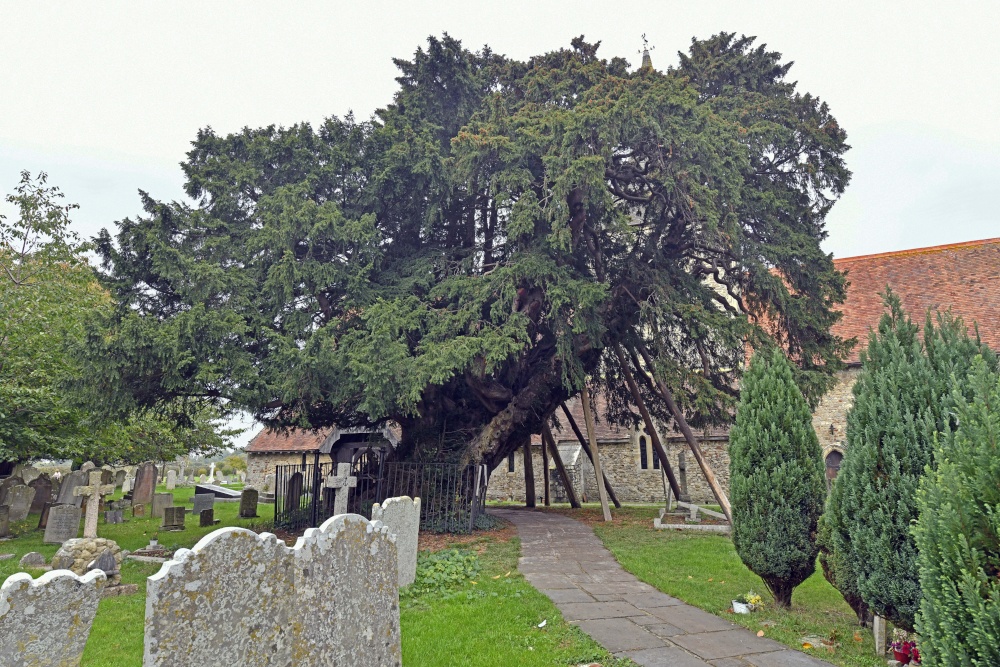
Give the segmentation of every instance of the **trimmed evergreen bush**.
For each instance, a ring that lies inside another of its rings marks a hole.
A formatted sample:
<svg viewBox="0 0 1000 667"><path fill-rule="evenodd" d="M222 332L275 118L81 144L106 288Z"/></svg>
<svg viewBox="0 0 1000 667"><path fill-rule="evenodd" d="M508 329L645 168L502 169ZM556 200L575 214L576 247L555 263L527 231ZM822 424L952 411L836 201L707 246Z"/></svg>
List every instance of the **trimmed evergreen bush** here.
<svg viewBox="0 0 1000 667"><path fill-rule="evenodd" d="M730 435L730 487L733 518L732 539L737 552L748 568L762 578L779 606L790 607L793 589L814 572L818 548L816 543L817 525L825 495L824 469L817 437L812 427L809 406L794 381L791 368L782 350L756 353L744 378L735 423Z"/></svg>
<svg viewBox="0 0 1000 667"><path fill-rule="evenodd" d="M917 566L917 548L910 530L917 517L916 492L925 470L932 464L935 435L947 429L953 413L954 396L969 396L968 371L973 358L981 352L988 357L990 367L996 369L996 357L977 340L969 339L963 321L946 313L938 315L935 322L928 313L922 344L915 324L905 315L897 296L888 290L884 296L887 309L861 356L863 368L853 389L854 403L847 420L847 450L829 501L825 522L829 523L834 562L847 565L836 572L836 585L846 597L859 595L873 612L891 620L895 625L912 631L921 595Z"/></svg>
<svg viewBox="0 0 1000 667"><path fill-rule="evenodd" d="M1000 665L1000 381L983 360L978 359L970 381L975 397L970 404L956 396L957 427L940 439L943 444L936 452L937 471L924 478L918 495L920 516L914 532L919 551L918 562L923 596L917 621L923 665L986 667Z"/></svg>

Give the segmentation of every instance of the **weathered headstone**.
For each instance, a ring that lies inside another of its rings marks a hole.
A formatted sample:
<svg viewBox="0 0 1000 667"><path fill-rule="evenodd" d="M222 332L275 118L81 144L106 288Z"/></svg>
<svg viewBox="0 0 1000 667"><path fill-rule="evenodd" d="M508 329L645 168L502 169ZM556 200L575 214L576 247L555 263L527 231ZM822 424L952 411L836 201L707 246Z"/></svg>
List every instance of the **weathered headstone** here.
<svg viewBox="0 0 1000 667"><path fill-rule="evenodd" d="M177 483L177 472L172 469L167 471L165 486L166 490L175 490Z"/></svg>
<svg viewBox="0 0 1000 667"><path fill-rule="evenodd" d="M82 507L83 498L75 495L75 489L80 486L86 485L88 481L88 473L78 470L70 473L63 478L58 496L56 500L57 504L74 504L78 507Z"/></svg>
<svg viewBox="0 0 1000 667"><path fill-rule="evenodd" d="M35 479L39 477L43 473L38 469L30 465L28 466L24 466L18 474L24 481L24 483L29 485Z"/></svg>
<svg viewBox="0 0 1000 667"><path fill-rule="evenodd" d="M200 511L199 515L200 519L200 527L209 527L215 525L214 514L214 508L208 508Z"/></svg>
<svg viewBox="0 0 1000 667"><path fill-rule="evenodd" d="M242 471L241 470L238 474L238 475L240 482L241 483L245 484L246 482L246 473Z"/></svg>
<svg viewBox="0 0 1000 667"><path fill-rule="evenodd" d="M214 508L215 497L214 494L204 493L206 494L195 494L193 498L194 505L193 512L196 515L200 514L201 510Z"/></svg>
<svg viewBox="0 0 1000 667"><path fill-rule="evenodd" d="M685 453L682 449L678 455L679 485L680 495L677 500L684 502L691 502L691 500L687 485L687 477L686 473L687 469Z"/></svg>
<svg viewBox="0 0 1000 667"><path fill-rule="evenodd" d="M115 557L113 551L109 549L105 549L98 558L88 565L88 571L99 570L103 572L110 579L116 575L121 574Z"/></svg>
<svg viewBox="0 0 1000 667"><path fill-rule="evenodd" d="M286 511L300 508L303 491L303 476L301 472L296 472L289 477L286 488L284 502L284 506Z"/></svg>
<svg viewBox="0 0 1000 667"><path fill-rule="evenodd" d="M132 511L133 517L143 517L147 514L145 510L146 506L141 503L133 503L132 507Z"/></svg>
<svg viewBox="0 0 1000 667"><path fill-rule="evenodd" d="M172 505L174 501L173 494L169 493L155 493L152 499L150 517L163 519L163 509Z"/></svg>
<svg viewBox="0 0 1000 667"><path fill-rule="evenodd" d="M123 485L127 476L127 471L123 469L118 469L115 473L115 484L117 488L121 488Z"/></svg>
<svg viewBox="0 0 1000 667"><path fill-rule="evenodd" d="M398 575L400 588L414 582L416 571L420 517L420 498L412 499L407 496L388 498L384 503L375 503L372 508L372 520L382 522L395 537L398 560Z"/></svg>
<svg viewBox="0 0 1000 667"><path fill-rule="evenodd" d="M397 666L401 663L395 544L386 527L353 514L333 518L317 529L310 529L291 549L271 535L235 528L218 529L200 540L192 550L181 549L147 583L144 667L171 667L182 664L320 667L330 665Z"/></svg>
<svg viewBox="0 0 1000 667"><path fill-rule="evenodd" d="M32 513L40 512L46 503L51 501L52 495L52 483L48 475L42 474L35 478L27 484L36 491L30 509Z"/></svg>
<svg viewBox="0 0 1000 667"><path fill-rule="evenodd" d="M100 483L104 473L99 470L91 470L89 476L90 484L86 486L75 487L74 495L88 498L83 534L84 538L96 538L100 505L102 496L114 493L115 489L113 484L104 485Z"/></svg>
<svg viewBox="0 0 1000 667"><path fill-rule="evenodd" d="M347 463L339 463L337 466L337 474L326 477L325 487L335 489L336 494L334 504L334 514L347 514L350 489L357 486L357 477L350 474L351 472L351 465Z"/></svg>
<svg viewBox="0 0 1000 667"><path fill-rule="evenodd" d="M39 518L38 529L43 530L46 528L48 520L50 510L53 505L53 502L46 502L43 506L41 510Z"/></svg>
<svg viewBox="0 0 1000 667"><path fill-rule="evenodd" d="M199 476L199 482L204 483L206 483L207 477L207 476L203 474Z"/></svg>
<svg viewBox="0 0 1000 667"><path fill-rule="evenodd" d="M23 484L11 487L7 495L8 504L10 508L9 513L9 520L12 522L24 521L27 517L30 510L35 493L33 488Z"/></svg>
<svg viewBox="0 0 1000 667"><path fill-rule="evenodd" d="M24 483L23 479L20 476L12 475L0 481L0 505L4 505L8 504L8 495L11 488L17 485L23 485Z"/></svg>
<svg viewBox="0 0 1000 667"><path fill-rule="evenodd" d="M82 510L74 504L53 505L50 510L43 540L47 544L61 544L70 539L78 538Z"/></svg>
<svg viewBox="0 0 1000 667"><path fill-rule="evenodd" d="M135 484L132 490L132 496L133 502L145 504L151 503L155 491L157 476L157 470L156 465L150 462L146 462L139 467L136 473Z"/></svg>
<svg viewBox="0 0 1000 667"><path fill-rule="evenodd" d="M91 461L86 461L80 466L79 470L84 472L88 472L97 466Z"/></svg>
<svg viewBox="0 0 1000 667"><path fill-rule="evenodd" d="M164 509L164 515L161 530L175 531L176 530L184 530L185 526L185 515L186 511L184 507L168 507Z"/></svg>
<svg viewBox="0 0 1000 667"><path fill-rule="evenodd" d="M5 505L0 505L0 537L8 537L10 533L9 524L9 507Z"/></svg>
<svg viewBox="0 0 1000 667"><path fill-rule="evenodd" d="M131 477L126 476L122 483L121 487L123 495L131 493L133 484L133 481Z"/></svg>
<svg viewBox="0 0 1000 667"><path fill-rule="evenodd" d="M123 517L123 513L120 509L118 510L108 510L104 512L105 520L105 524L119 524L124 522Z"/></svg>
<svg viewBox="0 0 1000 667"><path fill-rule="evenodd" d="M79 665L106 581L105 573L96 571L81 577L64 570L47 572L36 580L26 573L17 573L8 578L0 588L0 654L6 667L25 667L32 665Z"/></svg>
<svg viewBox="0 0 1000 667"><path fill-rule="evenodd" d="M264 477L264 481L261 489L264 494L269 494L273 495L275 493L276 479L276 473L269 473Z"/></svg>
<svg viewBox="0 0 1000 667"><path fill-rule="evenodd" d="M38 552L28 552L20 559L19 564L21 567L30 568L46 567L46 559L44 555Z"/></svg>
<svg viewBox="0 0 1000 667"><path fill-rule="evenodd" d="M257 510L259 495L257 490L250 488L244 488L241 494L239 514L239 518L253 518L257 517Z"/></svg>
<svg viewBox="0 0 1000 667"><path fill-rule="evenodd" d="M114 472L109 468L101 468L101 485L114 485Z"/></svg>

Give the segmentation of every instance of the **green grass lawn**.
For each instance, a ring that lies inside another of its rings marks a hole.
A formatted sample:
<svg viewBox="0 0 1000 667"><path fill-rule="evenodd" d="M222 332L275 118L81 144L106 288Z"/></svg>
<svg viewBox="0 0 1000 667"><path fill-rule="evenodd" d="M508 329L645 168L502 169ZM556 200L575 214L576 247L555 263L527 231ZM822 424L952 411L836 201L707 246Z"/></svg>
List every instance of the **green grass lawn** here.
<svg viewBox="0 0 1000 667"><path fill-rule="evenodd" d="M576 627L563 622L556 606L526 582L516 569L520 548L518 540L497 540L485 533L473 546L482 552L479 557L480 568L475 584L467 581L448 593L430 592L415 596L404 596L401 606L402 645L405 664L413 666L460 665L474 667L573 665L598 661L606 667L629 667L632 661L616 661ZM142 662L145 603L145 579L159 570L161 564L126 561L122 567L122 582L139 584L139 594L102 599L82 661L83 667L139 667ZM188 514L184 532L159 532L161 520L148 517L131 517L126 510L126 524L98 525L98 535L115 540L124 549L133 551L146 545L154 533L165 548L191 547L214 528L199 528L197 518ZM42 545L42 531L37 531L37 514L15 527L18 537L0 543L0 553L13 553L16 557L0 562L0 581L20 570L18 559L27 552L38 551L51 560L59 545ZM215 515L221 526L248 526L273 519L273 505L259 505L260 519L237 520L239 503L215 503ZM194 488L179 488L174 491L175 503L189 506ZM35 577L43 571L28 570ZM544 628L536 627L544 620Z"/></svg>
<svg viewBox="0 0 1000 667"><path fill-rule="evenodd" d="M612 511L617 520L607 525L600 520L600 510L590 506L575 514L561 507L554 510L578 518L583 514L596 533L625 569L662 591L695 606L744 626L801 651L805 637L816 647L805 652L838 665L876 667L885 663L874 656L874 642L870 631L859 628L855 615L839 594L824 578L819 570L795 590L791 610L777 610L763 582L743 565L727 536L652 529L652 520L659 508L650 506L627 507ZM730 610L733 598L752 589L765 599L765 609L747 615L733 614ZM827 640L832 646L824 645L820 640Z"/></svg>

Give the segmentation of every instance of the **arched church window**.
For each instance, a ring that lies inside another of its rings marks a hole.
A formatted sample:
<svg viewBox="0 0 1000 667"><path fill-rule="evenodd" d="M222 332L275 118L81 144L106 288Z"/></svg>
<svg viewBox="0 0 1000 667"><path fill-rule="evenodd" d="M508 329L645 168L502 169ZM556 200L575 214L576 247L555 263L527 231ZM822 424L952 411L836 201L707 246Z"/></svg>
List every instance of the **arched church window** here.
<svg viewBox="0 0 1000 667"><path fill-rule="evenodd" d="M638 440L640 459L640 469L648 469L649 463L647 449L647 440L645 436L640 436Z"/></svg>

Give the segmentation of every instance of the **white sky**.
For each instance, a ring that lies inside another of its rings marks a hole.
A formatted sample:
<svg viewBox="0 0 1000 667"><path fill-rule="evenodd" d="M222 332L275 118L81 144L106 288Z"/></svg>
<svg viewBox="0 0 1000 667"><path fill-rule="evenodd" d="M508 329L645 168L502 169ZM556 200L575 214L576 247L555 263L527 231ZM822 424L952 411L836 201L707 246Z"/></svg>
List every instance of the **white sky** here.
<svg viewBox="0 0 1000 667"><path fill-rule="evenodd" d="M790 74L801 88L827 100L853 147L846 157L855 178L829 217L826 250L845 256L1000 236L1000 1L883 0L847 1L646 0L642 2L549 1L459 2L448 0L393 2L48 2L0 1L0 193L11 193L21 170L44 171L81 209L74 214L78 230L85 237L139 211L138 188L160 199L182 198L180 163L198 129L209 125L222 134L245 127L313 121L352 110L362 119L390 100L396 86L392 57L409 57L428 35L448 32L472 49L488 43L495 51L520 59L565 46L577 34L602 43L602 57L624 56L637 65L642 32L651 40L654 67L669 67L694 36L704 38L722 30L753 35L796 63Z"/></svg>

